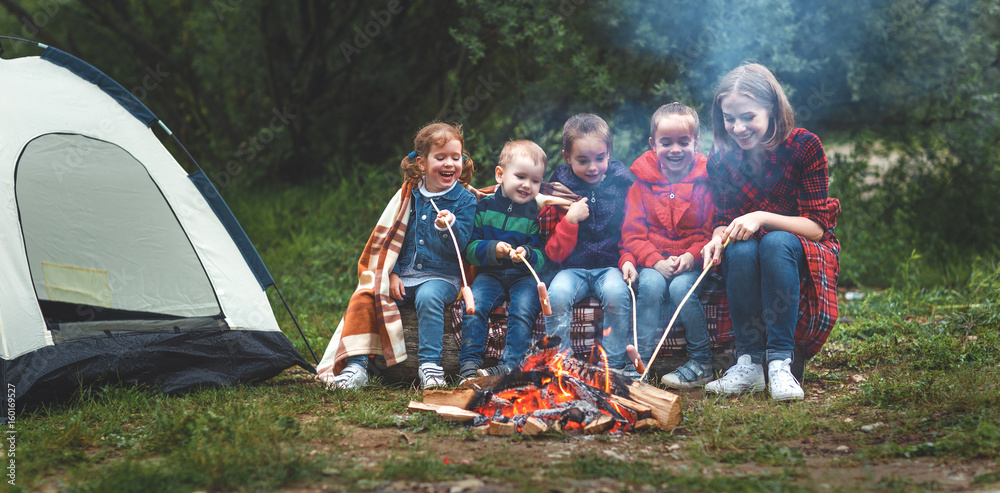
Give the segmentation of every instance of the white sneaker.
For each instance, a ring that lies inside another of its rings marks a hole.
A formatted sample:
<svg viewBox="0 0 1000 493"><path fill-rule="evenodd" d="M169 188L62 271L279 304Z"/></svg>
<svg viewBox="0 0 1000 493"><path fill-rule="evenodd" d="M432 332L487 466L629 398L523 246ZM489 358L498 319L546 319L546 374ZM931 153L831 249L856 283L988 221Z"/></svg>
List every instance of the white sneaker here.
<svg viewBox="0 0 1000 493"><path fill-rule="evenodd" d="M709 383L705 385L705 391L722 394L736 394L748 392L759 392L763 390L765 385L763 369L762 365L758 364L753 364L750 355L742 355L738 359L736 364L727 370L722 378Z"/></svg>
<svg viewBox="0 0 1000 493"><path fill-rule="evenodd" d="M790 371L791 359L788 358L783 360L774 360L769 362L768 369L769 389L773 400L781 401L790 400L802 400L804 397L804 392L799 383Z"/></svg>
<svg viewBox="0 0 1000 493"><path fill-rule="evenodd" d="M334 378L333 383L336 387L347 389L352 389L364 387L368 382L367 368L358 364L348 364L341 373Z"/></svg>
<svg viewBox="0 0 1000 493"><path fill-rule="evenodd" d="M432 363L424 363L420 365L418 372L420 379L422 389L429 389L446 386L447 384L444 378L444 370L440 365Z"/></svg>

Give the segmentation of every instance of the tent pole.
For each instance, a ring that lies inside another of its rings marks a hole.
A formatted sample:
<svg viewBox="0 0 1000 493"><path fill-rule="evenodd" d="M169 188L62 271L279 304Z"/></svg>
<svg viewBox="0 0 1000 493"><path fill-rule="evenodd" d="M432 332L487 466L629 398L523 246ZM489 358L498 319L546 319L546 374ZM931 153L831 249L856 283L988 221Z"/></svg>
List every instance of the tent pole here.
<svg viewBox="0 0 1000 493"><path fill-rule="evenodd" d="M297 329L310 352L316 364L319 365L319 361L315 353L311 347L298 322L285 299L276 283L272 283L275 289Z"/></svg>

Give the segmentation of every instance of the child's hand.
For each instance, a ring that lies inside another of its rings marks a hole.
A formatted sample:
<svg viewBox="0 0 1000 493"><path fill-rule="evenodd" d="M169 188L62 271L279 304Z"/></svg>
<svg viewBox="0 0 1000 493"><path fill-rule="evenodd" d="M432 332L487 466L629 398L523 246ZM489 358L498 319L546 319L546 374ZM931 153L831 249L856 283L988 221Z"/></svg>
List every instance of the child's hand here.
<svg viewBox="0 0 1000 493"><path fill-rule="evenodd" d="M676 274L675 269L675 262L672 262L668 259L658 261L654 264L653 268L659 272L664 278L669 279L673 277Z"/></svg>
<svg viewBox="0 0 1000 493"><path fill-rule="evenodd" d="M440 229L446 229L450 224L454 222L455 217L450 211L446 210L441 210L437 215L437 217L435 221L435 225Z"/></svg>
<svg viewBox="0 0 1000 493"><path fill-rule="evenodd" d="M634 265L629 260L623 264L621 269L623 274L623 280L627 282L635 282L638 276L638 273Z"/></svg>
<svg viewBox="0 0 1000 493"><path fill-rule="evenodd" d="M569 208L566 215L566 220L571 224L577 224L589 217L589 206L586 198L581 198L581 199L573 203Z"/></svg>
<svg viewBox="0 0 1000 493"><path fill-rule="evenodd" d="M395 272L390 273L389 280L390 297L397 301L401 301L405 293L405 288L400 278Z"/></svg>
<svg viewBox="0 0 1000 493"><path fill-rule="evenodd" d="M511 245L507 243L502 241L498 241L495 248L495 255L497 259L501 259L506 258L511 250Z"/></svg>
<svg viewBox="0 0 1000 493"><path fill-rule="evenodd" d="M524 262L526 253L526 249L522 246L520 246L515 250L511 256L513 262Z"/></svg>
<svg viewBox="0 0 1000 493"><path fill-rule="evenodd" d="M673 257L677 259L676 268L675 272L679 274L693 269L694 258L693 254L687 252L677 257Z"/></svg>

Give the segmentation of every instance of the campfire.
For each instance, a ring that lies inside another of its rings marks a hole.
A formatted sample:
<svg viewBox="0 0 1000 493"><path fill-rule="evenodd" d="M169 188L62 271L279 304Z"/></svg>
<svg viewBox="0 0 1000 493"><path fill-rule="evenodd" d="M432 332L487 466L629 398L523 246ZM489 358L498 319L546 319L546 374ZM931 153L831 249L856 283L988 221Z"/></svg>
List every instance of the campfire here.
<svg viewBox="0 0 1000 493"><path fill-rule="evenodd" d="M680 403L677 395L646 384L634 381L608 369L603 350L597 345L588 362L579 360L559 351L559 338L546 337L536 345L534 350L512 374L501 377L487 377L469 380L458 390L429 390L424 392L424 402L411 402L409 408L413 411L434 412L446 419L461 421L493 435L538 434L553 428L568 433L590 434L606 432L628 432L653 427L671 430L680 422Z"/></svg>

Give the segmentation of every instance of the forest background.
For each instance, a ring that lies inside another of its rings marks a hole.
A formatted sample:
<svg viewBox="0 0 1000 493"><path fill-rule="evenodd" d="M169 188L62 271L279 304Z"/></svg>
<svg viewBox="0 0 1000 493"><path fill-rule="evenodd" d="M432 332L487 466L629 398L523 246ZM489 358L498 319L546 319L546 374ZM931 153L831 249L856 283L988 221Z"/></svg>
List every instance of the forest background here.
<svg viewBox="0 0 1000 493"><path fill-rule="evenodd" d="M550 171L560 164L560 128L569 115L596 112L612 124L615 158L629 164L646 149L649 116L661 104L681 100L702 114L702 152L709 153L712 134L708 116L715 85L721 76L747 59L766 64L786 87L799 125L819 135L830 157L831 194L843 203L837 233L842 242L840 285L853 295L841 298L841 317L822 355L806 370L807 403L775 407L766 398L733 402L685 395L685 422L679 431L634 437L657 450L684 444L681 463L657 451L653 459L608 459L606 440L556 466L548 455L531 462L547 472L525 471L520 459L533 442L490 443L482 453L472 435L426 418L397 417L416 391L389 385L358 393L333 393L303 374L286 374L260 386L205 390L172 399L133 388L82 389L72 402L31 413L18 449L21 492L73 486L82 491L169 491L181 484L193 489L264 490L286 485L386 489L386 481L439 481L475 477L525 490L558 490L566 473L587 478L616 478L616 485L702 485L701 490L773 490L775 485L867 487L891 491L953 483L955 463L966 464L964 483L993 484L1000 480L1000 423L994 411L1000 401L1000 316L996 306L1000 289L1000 204L1000 5L994 0L757 0L753 1L441 0L306 1L244 0L0 0L0 35L37 40L82 58L124 85L177 134L215 183L260 252L316 351L324 350L356 282L357 259L384 205L400 184L399 165L419 127L432 120L461 121L477 168L476 187L493 184L491 169L506 140L530 138L547 150ZM313 359L272 290L268 291L279 322L299 352ZM40 54L29 44L0 40L6 59ZM744 478L744 464L766 465L770 476ZM478 457L474 464L447 466L448 454ZM860 482L831 479L858 467ZM192 168L180 149L166 142L180 163ZM726 472L712 479L699 472L710 466ZM945 474L914 457L951 467Z"/></svg>
<svg viewBox="0 0 1000 493"><path fill-rule="evenodd" d="M491 2L483 0L288 1L0 0L0 34L37 40L77 55L118 80L175 131L236 209L262 251L297 233L268 228L245 201L279 205L272 228L292 227L295 215L315 215L326 205L325 240L313 229L309 238L324 242L355 241L332 255L356 259L354 222L367 219L358 232L371 227L371 217L348 213L360 204L377 210L399 182L398 162L411 149L413 132L429 120L461 121L478 171L475 186L491 185L491 169L506 140L531 138L549 152L550 170L559 164L560 126L571 114L594 111L613 125L616 158L630 164L646 147L648 118L658 105L677 100L697 108L703 118L703 153L712 145L709 113L714 86L720 76L748 59L765 64L781 79L796 111L796 123L820 135L830 155L831 195L841 198L844 208L838 232L844 244L842 284L886 286L898 281L945 283L963 279L976 256L993 257L1000 228L1000 208L992 196L1000 187L1000 98L1000 4L984 0L708 1L623 1L556 0ZM4 42L7 58L38 53L30 44ZM349 280L339 263L327 270Z"/></svg>

